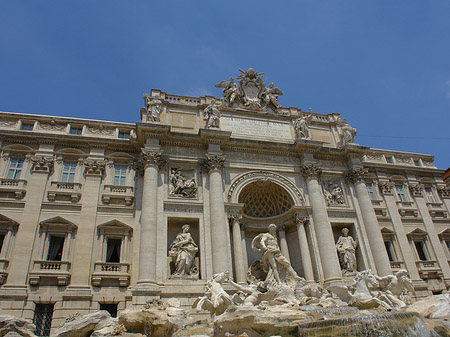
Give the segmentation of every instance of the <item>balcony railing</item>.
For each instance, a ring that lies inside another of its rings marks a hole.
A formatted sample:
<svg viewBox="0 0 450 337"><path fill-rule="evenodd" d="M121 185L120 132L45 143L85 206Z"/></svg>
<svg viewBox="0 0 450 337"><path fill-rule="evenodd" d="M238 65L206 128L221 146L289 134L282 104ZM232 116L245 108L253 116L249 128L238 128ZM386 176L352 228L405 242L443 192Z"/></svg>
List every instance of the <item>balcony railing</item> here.
<svg viewBox="0 0 450 337"><path fill-rule="evenodd" d="M82 185L80 183L68 182L59 182L55 181L52 182L48 192L47 197L49 201L54 201L58 198L70 200L73 202L78 202L81 197L81 189Z"/></svg>
<svg viewBox="0 0 450 337"><path fill-rule="evenodd" d="M0 192L3 193L14 193L16 199L22 199L25 195L26 191L27 181L23 179L9 179L4 178L0 179Z"/></svg>
<svg viewBox="0 0 450 337"><path fill-rule="evenodd" d="M404 262L402 261L391 261L390 264L391 264L391 268L395 271L399 270L400 269L404 269Z"/></svg>
<svg viewBox="0 0 450 337"><path fill-rule="evenodd" d="M102 200L104 204L110 204L112 199L122 201L128 206L132 205L134 201L134 190L133 186L110 185L105 185L104 190L102 194Z"/></svg>
<svg viewBox="0 0 450 337"><path fill-rule="evenodd" d="M106 280L115 281L119 283L119 286L128 286L130 279L130 263L116 263L100 262L96 262L94 266L94 272L92 276L92 284L95 286L101 286L102 282Z"/></svg>
<svg viewBox="0 0 450 337"><path fill-rule="evenodd" d="M442 272L441 269L438 264L437 261L431 260L427 261L416 261L416 263L419 273L422 278L428 278L432 275L436 275L441 276Z"/></svg>
<svg viewBox="0 0 450 337"><path fill-rule="evenodd" d="M30 274L29 281L31 285L38 285L43 278L56 280L59 285L68 285L70 278L70 269L71 263L67 261L55 261L39 260L35 260L33 265L33 269Z"/></svg>

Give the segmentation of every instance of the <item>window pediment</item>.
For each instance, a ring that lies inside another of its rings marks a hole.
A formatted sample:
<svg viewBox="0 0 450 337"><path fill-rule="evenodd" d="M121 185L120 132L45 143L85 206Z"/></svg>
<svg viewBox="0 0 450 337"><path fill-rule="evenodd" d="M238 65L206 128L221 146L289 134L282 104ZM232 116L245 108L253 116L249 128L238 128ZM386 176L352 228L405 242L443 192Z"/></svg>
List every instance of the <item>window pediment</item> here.
<svg viewBox="0 0 450 337"><path fill-rule="evenodd" d="M47 230L66 232L71 232L76 230L78 226L70 221L59 216L57 216L41 222L40 225L41 231L49 231Z"/></svg>
<svg viewBox="0 0 450 337"><path fill-rule="evenodd" d="M123 234L128 233L132 233L134 229L130 226L120 221L114 219L105 223L101 224L97 226L98 231L101 232L106 233L104 232L111 233L109 232L115 233L119 233Z"/></svg>
<svg viewBox="0 0 450 337"><path fill-rule="evenodd" d="M424 239L428 234L427 232L419 228L416 228L408 233L407 232L407 236L411 239L417 238L418 239Z"/></svg>

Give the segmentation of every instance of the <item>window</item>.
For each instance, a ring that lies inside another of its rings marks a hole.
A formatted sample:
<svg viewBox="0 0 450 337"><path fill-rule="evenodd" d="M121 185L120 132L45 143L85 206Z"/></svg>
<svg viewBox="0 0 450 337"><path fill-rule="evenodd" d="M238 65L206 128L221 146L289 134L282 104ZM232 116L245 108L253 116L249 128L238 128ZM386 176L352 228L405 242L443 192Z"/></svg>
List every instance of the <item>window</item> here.
<svg viewBox="0 0 450 337"><path fill-rule="evenodd" d="M60 261L62 260L62 256L64 244L64 240L65 238L60 236L50 235L49 245L47 255L47 261Z"/></svg>
<svg viewBox="0 0 450 337"><path fill-rule="evenodd" d="M385 159L386 157L386 162L389 163L393 163L393 157L391 156L386 156Z"/></svg>
<svg viewBox="0 0 450 337"><path fill-rule="evenodd" d="M408 201L407 195L406 194L405 189L403 185L395 185L396 195L397 193L398 200L404 202Z"/></svg>
<svg viewBox="0 0 450 337"><path fill-rule="evenodd" d="M79 127L71 126L69 132L71 134L77 135L81 135L82 133L82 127Z"/></svg>
<svg viewBox="0 0 450 337"><path fill-rule="evenodd" d="M30 131L32 131L34 127L34 123L22 123L21 126L21 130Z"/></svg>
<svg viewBox="0 0 450 337"><path fill-rule="evenodd" d="M414 159L414 165L417 166L422 166L420 159Z"/></svg>
<svg viewBox="0 0 450 337"><path fill-rule="evenodd" d="M396 261L395 254L393 247L392 241L384 241L385 246L389 260L390 261Z"/></svg>
<svg viewBox="0 0 450 337"><path fill-rule="evenodd" d="M434 193L432 188L430 187L425 187L425 191L426 197L429 203L434 203L438 202L435 194Z"/></svg>
<svg viewBox="0 0 450 337"><path fill-rule="evenodd" d="M77 163L71 162L64 162L63 165L63 169L61 179L62 182L73 182L74 180Z"/></svg>
<svg viewBox="0 0 450 337"><path fill-rule="evenodd" d="M54 307L54 304L48 304L36 303L35 308L33 322L35 324L36 328L35 332L37 336L49 336L50 334L52 319Z"/></svg>
<svg viewBox="0 0 450 337"><path fill-rule="evenodd" d="M367 191L368 189L369 196L371 200L376 200L376 197L374 189L373 183L366 183Z"/></svg>
<svg viewBox="0 0 450 337"><path fill-rule="evenodd" d="M445 243L447 247L449 254L450 252L450 240L446 240Z"/></svg>
<svg viewBox="0 0 450 337"><path fill-rule="evenodd" d="M117 317L118 304L116 304L110 303L112 304L106 303L100 303L100 310L103 310L108 311L113 318Z"/></svg>
<svg viewBox="0 0 450 337"><path fill-rule="evenodd" d="M120 263L120 256L121 244L122 240L117 238L107 238L106 258L105 262L110 263Z"/></svg>
<svg viewBox="0 0 450 337"><path fill-rule="evenodd" d="M0 254L2 251L3 245L5 237L5 234L0 234Z"/></svg>
<svg viewBox="0 0 450 337"><path fill-rule="evenodd" d="M8 170L7 175L7 179L19 179L20 177L24 161L23 159L19 159L11 158L10 161Z"/></svg>
<svg viewBox="0 0 450 337"><path fill-rule="evenodd" d="M118 138L125 139L129 139L130 137L130 133L128 132L119 131Z"/></svg>
<svg viewBox="0 0 450 337"><path fill-rule="evenodd" d="M419 260L424 261L428 261L429 259L426 253L425 245L424 241L414 241L414 245L416 249L419 259Z"/></svg>
<svg viewBox="0 0 450 337"><path fill-rule="evenodd" d="M113 185L117 185L122 186L126 185L127 166L114 166L114 170Z"/></svg>

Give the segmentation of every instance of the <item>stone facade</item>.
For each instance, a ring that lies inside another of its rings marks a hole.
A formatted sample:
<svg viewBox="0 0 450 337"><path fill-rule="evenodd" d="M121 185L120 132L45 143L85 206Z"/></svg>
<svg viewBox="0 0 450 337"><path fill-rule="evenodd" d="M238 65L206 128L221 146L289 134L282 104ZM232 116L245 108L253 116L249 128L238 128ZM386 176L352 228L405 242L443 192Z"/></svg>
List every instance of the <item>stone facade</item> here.
<svg viewBox="0 0 450 337"><path fill-rule="evenodd" d="M272 223L276 224L280 249L299 276L328 285L350 280L342 271L336 245L344 227L355 240L356 271L370 269L382 277L403 268L407 270L419 298L450 288L450 196L442 180L443 170L435 168L431 155L374 149L356 144L352 140L356 132L339 114L320 114L280 105L277 97L283 93L272 85L266 87L262 74L250 70L241 72L237 83L223 81L215 85L223 88L223 98L177 96L153 89L145 96L140 121L136 124L1 112L0 117L1 150L0 173L0 305L2 313L34 319L38 307L53 311L53 330L68 317L104 308L112 311L157 298L177 297L183 306L190 307L203 292L207 280L214 274L229 270L236 283L246 283L248 268L261 257L251 249L251 241ZM186 234L195 250L181 257L188 260L190 275L173 274L181 259L168 252L175 239L181 241Z"/></svg>

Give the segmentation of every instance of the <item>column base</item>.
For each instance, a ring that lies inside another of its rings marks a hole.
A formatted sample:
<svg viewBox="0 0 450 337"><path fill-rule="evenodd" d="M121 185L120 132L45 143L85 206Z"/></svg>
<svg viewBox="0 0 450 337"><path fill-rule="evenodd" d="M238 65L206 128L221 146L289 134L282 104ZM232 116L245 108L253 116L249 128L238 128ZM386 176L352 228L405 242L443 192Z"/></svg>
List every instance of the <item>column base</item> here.
<svg viewBox="0 0 450 337"><path fill-rule="evenodd" d="M134 287L130 288L132 295L132 305L144 305L147 301L160 298L162 287L154 281L148 280L142 280L138 281Z"/></svg>

